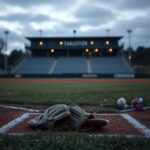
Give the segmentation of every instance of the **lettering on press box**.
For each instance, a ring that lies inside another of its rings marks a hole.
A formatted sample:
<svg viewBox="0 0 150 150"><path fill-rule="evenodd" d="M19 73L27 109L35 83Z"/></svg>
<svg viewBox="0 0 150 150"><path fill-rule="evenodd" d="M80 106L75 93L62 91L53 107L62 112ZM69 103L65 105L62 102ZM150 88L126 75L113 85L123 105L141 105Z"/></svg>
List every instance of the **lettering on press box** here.
<svg viewBox="0 0 150 150"><path fill-rule="evenodd" d="M86 41L64 41L64 46L87 46L88 44L88 42Z"/></svg>

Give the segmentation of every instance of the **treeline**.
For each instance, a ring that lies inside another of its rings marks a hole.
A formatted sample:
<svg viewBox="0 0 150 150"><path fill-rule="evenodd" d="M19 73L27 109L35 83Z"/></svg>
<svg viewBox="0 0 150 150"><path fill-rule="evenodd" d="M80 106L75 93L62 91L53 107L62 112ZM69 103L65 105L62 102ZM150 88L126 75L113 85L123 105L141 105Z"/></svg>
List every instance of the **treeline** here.
<svg viewBox="0 0 150 150"><path fill-rule="evenodd" d="M133 51L132 49L131 54L132 57L131 62L136 65L145 65L150 64L150 48L140 47L138 47L136 51ZM128 55L129 51L127 51L125 52L128 57Z"/></svg>
<svg viewBox="0 0 150 150"><path fill-rule="evenodd" d="M15 50L17 49L13 50L9 56L7 56L7 62L8 70L12 69L14 67L25 57L25 53L21 50ZM2 53L0 53L0 68L3 69L4 69L5 57L6 56Z"/></svg>

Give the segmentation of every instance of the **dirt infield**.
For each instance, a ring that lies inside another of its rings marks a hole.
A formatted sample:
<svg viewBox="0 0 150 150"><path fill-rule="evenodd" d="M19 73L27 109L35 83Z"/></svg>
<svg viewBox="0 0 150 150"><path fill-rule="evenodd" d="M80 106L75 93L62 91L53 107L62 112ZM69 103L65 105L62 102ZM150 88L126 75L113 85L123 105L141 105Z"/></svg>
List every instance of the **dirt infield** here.
<svg viewBox="0 0 150 150"><path fill-rule="evenodd" d="M88 133L92 134L117 135L137 136L141 136L150 137L149 120L150 122L150 110L145 110L147 111L135 112L126 113L116 114L95 114L95 117L98 118L108 119L110 122L108 125L95 131L91 131ZM10 105L7 107L6 104L4 108L2 104L0 107L0 133L2 134L7 133L20 134L35 132L36 130L32 128L31 127L28 123L28 121L38 115L40 113L33 113L34 109L31 109L33 110L27 108L25 109L21 107L15 107L17 106L10 107ZM142 121L141 119L142 117Z"/></svg>
<svg viewBox="0 0 150 150"><path fill-rule="evenodd" d="M91 83L120 83L118 82L125 83L146 83L150 84L150 79L98 79L82 78L59 78L61 79L51 78L52 79L48 78L35 78L37 79L33 78L34 79L30 78L25 78L27 79L23 78L25 79L21 78L0 78L0 83L16 83L16 82L20 83L24 82L35 83L40 83L55 82L53 83L57 82L61 83L62 82L76 82Z"/></svg>
<svg viewBox="0 0 150 150"><path fill-rule="evenodd" d="M135 112L130 113L132 112L128 113L133 117L135 118L143 124L148 128L150 128L150 110L146 110L148 111L140 111L139 113Z"/></svg>
<svg viewBox="0 0 150 150"><path fill-rule="evenodd" d="M25 112L21 111L17 111L12 109L3 108L0 108L0 127L8 123L8 121L9 123L11 119L12 120L16 118Z"/></svg>

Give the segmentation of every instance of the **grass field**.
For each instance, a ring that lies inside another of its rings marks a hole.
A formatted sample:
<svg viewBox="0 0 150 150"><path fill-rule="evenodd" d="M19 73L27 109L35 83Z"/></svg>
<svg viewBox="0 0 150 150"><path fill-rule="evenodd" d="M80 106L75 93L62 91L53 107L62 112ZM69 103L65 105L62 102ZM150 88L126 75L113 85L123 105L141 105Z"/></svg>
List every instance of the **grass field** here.
<svg viewBox="0 0 150 150"><path fill-rule="evenodd" d="M10 82L6 79L5 82L0 82L0 103L10 103L31 104L45 104L49 105L59 103L71 104L88 105L112 104L115 104L116 100L120 97L125 97L128 101L132 99L133 97L140 96L144 97L144 99L146 103L150 103L150 84L149 80L145 80L149 82L94 82L86 80L86 82L75 81L65 82L45 82L41 81L37 82L28 82L30 81L26 80L23 82Z"/></svg>
<svg viewBox="0 0 150 150"><path fill-rule="evenodd" d="M84 133L71 132L67 133L57 133L49 132L45 133L37 132L37 133L29 135L19 136L10 136L6 135L0 136L0 142L1 150L6 150L10 149L15 150L149 150L150 144L150 140L149 140L145 138L127 138L123 136L117 137L110 137L106 136L102 137L91 137L88 135Z"/></svg>
<svg viewBox="0 0 150 150"><path fill-rule="evenodd" d="M144 80L144 82L140 81L132 82L132 80L128 82L117 82L116 83L114 79L113 82L107 81L103 81L99 82L99 80L90 80L90 83L87 79L83 82L79 81L72 81L72 80L64 82L50 82L44 81L32 82L26 79L18 82L18 80L11 82L13 81L5 79L0 81L0 103L4 103L33 104L37 104L39 105L44 104L48 106L52 104L61 103L70 104L74 104L94 106L99 106L102 104L108 104L115 105L117 98L121 97L125 97L128 101L132 98L136 96L142 96L146 104L150 106L150 80ZM110 149L131 150L129 149L144 150L148 150L150 146L150 140L145 138L128 138L123 136L119 137L98 137L90 138L87 134L74 132L68 133L42 132L38 132L30 135L16 136L0 135L0 149L20 149L24 150L37 149L35 150L44 149L49 149L53 150L60 149L70 149L74 150L79 149L83 150L92 149L100 149L105 150ZM105 108L104 107L105 111L110 111Z"/></svg>

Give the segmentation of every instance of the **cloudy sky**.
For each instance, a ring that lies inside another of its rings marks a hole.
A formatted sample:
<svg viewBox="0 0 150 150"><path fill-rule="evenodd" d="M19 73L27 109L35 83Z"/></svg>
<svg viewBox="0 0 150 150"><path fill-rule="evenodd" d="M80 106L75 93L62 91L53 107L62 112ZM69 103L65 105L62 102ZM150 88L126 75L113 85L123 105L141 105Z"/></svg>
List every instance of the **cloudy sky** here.
<svg viewBox="0 0 150 150"><path fill-rule="evenodd" d="M72 32L75 28L77 31L76 36L106 36L107 34L106 30L109 29L110 30L109 35L112 36L120 35L124 37L121 42L125 43L125 47L128 47L128 38L127 29L132 29L132 45L135 49L139 46L150 46L150 16L150 0L40 0L0 0L0 37L4 39L4 30L10 30L9 39L9 51L13 48L24 49L25 39L26 36L39 36L39 30L42 29L43 31L43 36L71 36L74 34Z"/></svg>

